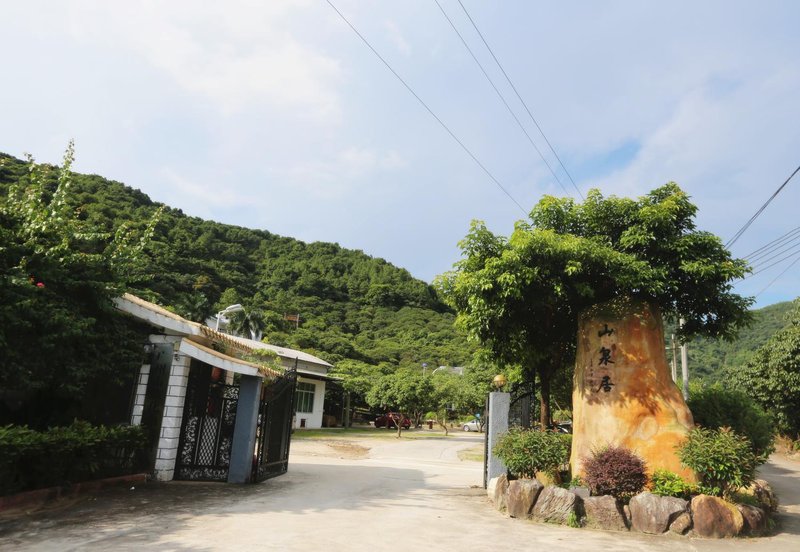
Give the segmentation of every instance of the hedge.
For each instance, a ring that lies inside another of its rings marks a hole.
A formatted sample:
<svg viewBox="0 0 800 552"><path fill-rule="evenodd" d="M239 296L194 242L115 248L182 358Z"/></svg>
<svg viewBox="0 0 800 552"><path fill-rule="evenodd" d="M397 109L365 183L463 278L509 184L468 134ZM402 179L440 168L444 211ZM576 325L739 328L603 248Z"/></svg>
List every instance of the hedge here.
<svg viewBox="0 0 800 552"><path fill-rule="evenodd" d="M140 460L146 442L144 432L140 426L93 426L86 422L76 420L70 426L51 428L42 432L30 429L26 426L0 426L0 496L22 491L61 485L132 473L141 468Z"/></svg>

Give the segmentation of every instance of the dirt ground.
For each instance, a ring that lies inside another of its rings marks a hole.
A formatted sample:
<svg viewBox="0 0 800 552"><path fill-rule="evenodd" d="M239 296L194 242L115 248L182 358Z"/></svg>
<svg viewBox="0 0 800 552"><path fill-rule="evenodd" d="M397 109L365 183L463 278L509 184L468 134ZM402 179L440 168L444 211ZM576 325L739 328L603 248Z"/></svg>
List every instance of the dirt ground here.
<svg viewBox="0 0 800 552"><path fill-rule="evenodd" d="M241 550L454 551L490 550L494 549L567 551L571 550L777 552L800 550L800 463L776 456L761 472L774 486L782 500L779 532L770 538L721 541L574 529L511 519L493 509L482 488L481 462L459 459L459 453L482 444L482 435L456 434L446 438L416 439L299 439L293 442L289 473L256 485L174 482L111 490L55 508L0 519L0 550Z"/></svg>

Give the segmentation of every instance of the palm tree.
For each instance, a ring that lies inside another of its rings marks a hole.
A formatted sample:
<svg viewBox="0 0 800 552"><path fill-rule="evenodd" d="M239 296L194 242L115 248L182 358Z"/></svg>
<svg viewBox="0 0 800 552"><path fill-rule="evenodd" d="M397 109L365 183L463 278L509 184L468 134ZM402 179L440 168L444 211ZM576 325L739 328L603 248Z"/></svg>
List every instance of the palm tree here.
<svg viewBox="0 0 800 552"><path fill-rule="evenodd" d="M244 337L248 337L253 340L260 341L263 335L263 331L265 326L264 314L259 310L243 310L230 315L228 326L231 332Z"/></svg>

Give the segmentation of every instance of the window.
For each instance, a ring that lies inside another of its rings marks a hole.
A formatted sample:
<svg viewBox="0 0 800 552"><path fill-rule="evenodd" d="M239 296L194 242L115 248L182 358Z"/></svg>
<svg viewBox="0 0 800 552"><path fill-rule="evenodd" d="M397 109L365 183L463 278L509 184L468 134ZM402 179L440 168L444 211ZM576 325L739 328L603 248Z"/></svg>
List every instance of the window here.
<svg viewBox="0 0 800 552"><path fill-rule="evenodd" d="M316 386L313 383L299 382L297 383L295 400L296 408L296 412L310 413L313 412L315 390Z"/></svg>

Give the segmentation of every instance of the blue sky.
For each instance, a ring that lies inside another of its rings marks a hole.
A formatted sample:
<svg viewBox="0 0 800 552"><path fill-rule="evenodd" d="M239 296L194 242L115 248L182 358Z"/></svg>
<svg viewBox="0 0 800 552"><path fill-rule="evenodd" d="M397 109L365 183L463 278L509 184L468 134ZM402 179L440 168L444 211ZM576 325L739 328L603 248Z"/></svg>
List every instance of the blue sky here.
<svg viewBox="0 0 800 552"><path fill-rule="evenodd" d="M28 151L41 161L58 162L69 139L76 139L77 170L119 180L189 214L313 241L333 241L389 260L428 282L459 258L458 244L473 218L484 220L494 232L508 234L523 213L475 164L388 71L323 0L276 2L191 2L31 2L6 4L0 24L0 47L4 53L0 91L0 150L19 156ZM800 33L795 32L800 9L797 2L482 2L462 0L583 193L593 186L608 194L638 196L668 181L678 181L699 207L698 226L728 240L800 163ZM527 211L544 194L565 195L499 100L433 0L394 2L331 0ZM800 176L780 196L732 248L742 256L800 225ZM439 0L542 150L549 153L455 0ZM800 262L757 297L760 306L800 295ZM786 262L736 285L740 294L756 295L787 266Z"/></svg>

